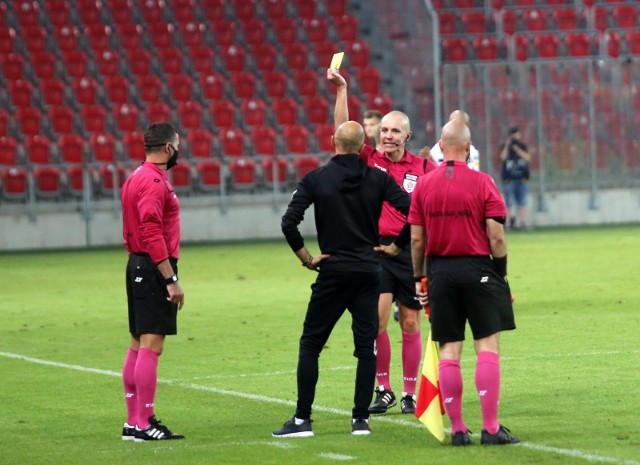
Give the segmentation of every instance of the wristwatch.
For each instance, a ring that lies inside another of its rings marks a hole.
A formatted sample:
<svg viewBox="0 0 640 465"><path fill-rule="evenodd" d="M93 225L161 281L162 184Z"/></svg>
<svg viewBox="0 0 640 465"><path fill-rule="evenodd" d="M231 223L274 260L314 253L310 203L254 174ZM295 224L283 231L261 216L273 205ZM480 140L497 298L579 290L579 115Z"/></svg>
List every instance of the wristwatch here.
<svg viewBox="0 0 640 465"><path fill-rule="evenodd" d="M178 282L178 278L175 274L165 279L165 284L168 285L173 284Z"/></svg>

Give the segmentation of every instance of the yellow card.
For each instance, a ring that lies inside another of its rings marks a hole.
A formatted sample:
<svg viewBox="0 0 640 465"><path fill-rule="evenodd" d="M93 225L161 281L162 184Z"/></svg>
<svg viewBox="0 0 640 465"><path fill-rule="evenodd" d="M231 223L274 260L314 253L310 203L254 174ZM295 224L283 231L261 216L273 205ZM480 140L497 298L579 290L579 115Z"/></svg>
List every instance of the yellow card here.
<svg viewBox="0 0 640 465"><path fill-rule="evenodd" d="M330 68L332 68L339 69L342 62L344 56L344 52L339 52L334 54L331 61Z"/></svg>

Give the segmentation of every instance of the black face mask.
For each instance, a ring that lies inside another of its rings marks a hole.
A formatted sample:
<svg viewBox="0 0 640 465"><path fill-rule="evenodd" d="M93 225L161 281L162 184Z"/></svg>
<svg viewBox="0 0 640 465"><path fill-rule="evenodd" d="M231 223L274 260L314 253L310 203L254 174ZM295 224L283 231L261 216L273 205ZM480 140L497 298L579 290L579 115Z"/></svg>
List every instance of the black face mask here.
<svg viewBox="0 0 640 465"><path fill-rule="evenodd" d="M179 152L172 146L171 147L173 148L174 152L173 154L167 162L167 170L169 170L175 166L177 165L178 161Z"/></svg>

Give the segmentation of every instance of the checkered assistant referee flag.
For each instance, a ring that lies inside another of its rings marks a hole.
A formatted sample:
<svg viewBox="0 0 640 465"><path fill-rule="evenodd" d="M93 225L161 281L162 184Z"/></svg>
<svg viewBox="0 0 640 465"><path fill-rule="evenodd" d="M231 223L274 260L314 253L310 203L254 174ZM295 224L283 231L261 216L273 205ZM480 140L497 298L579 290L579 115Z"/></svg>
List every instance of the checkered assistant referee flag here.
<svg viewBox="0 0 640 465"><path fill-rule="evenodd" d="M445 412L440 392L438 378L438 369L439 359L436 344L432 339L430 330L428 337L423 364L421 380L416 405L415 415L439 441L443 442L445 437L444 433L443 416Z"/></svg>

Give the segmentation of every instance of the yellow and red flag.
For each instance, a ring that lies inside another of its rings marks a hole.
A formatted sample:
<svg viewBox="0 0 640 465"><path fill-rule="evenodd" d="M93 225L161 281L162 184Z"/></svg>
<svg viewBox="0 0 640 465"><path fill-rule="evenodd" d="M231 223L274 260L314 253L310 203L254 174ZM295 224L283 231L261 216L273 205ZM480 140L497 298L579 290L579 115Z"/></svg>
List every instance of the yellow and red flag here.
<svg viewBox="0 0 640 465"><path fill-rule="evenodd" d="M445 412L440 391L438 377L438 369L439 359L436 344L432 339L430 331L429 333L423 363L422 375L416 403L416 408L415 415L439 441L443 442L445 438L443 420L443 416Z"/></svg>

